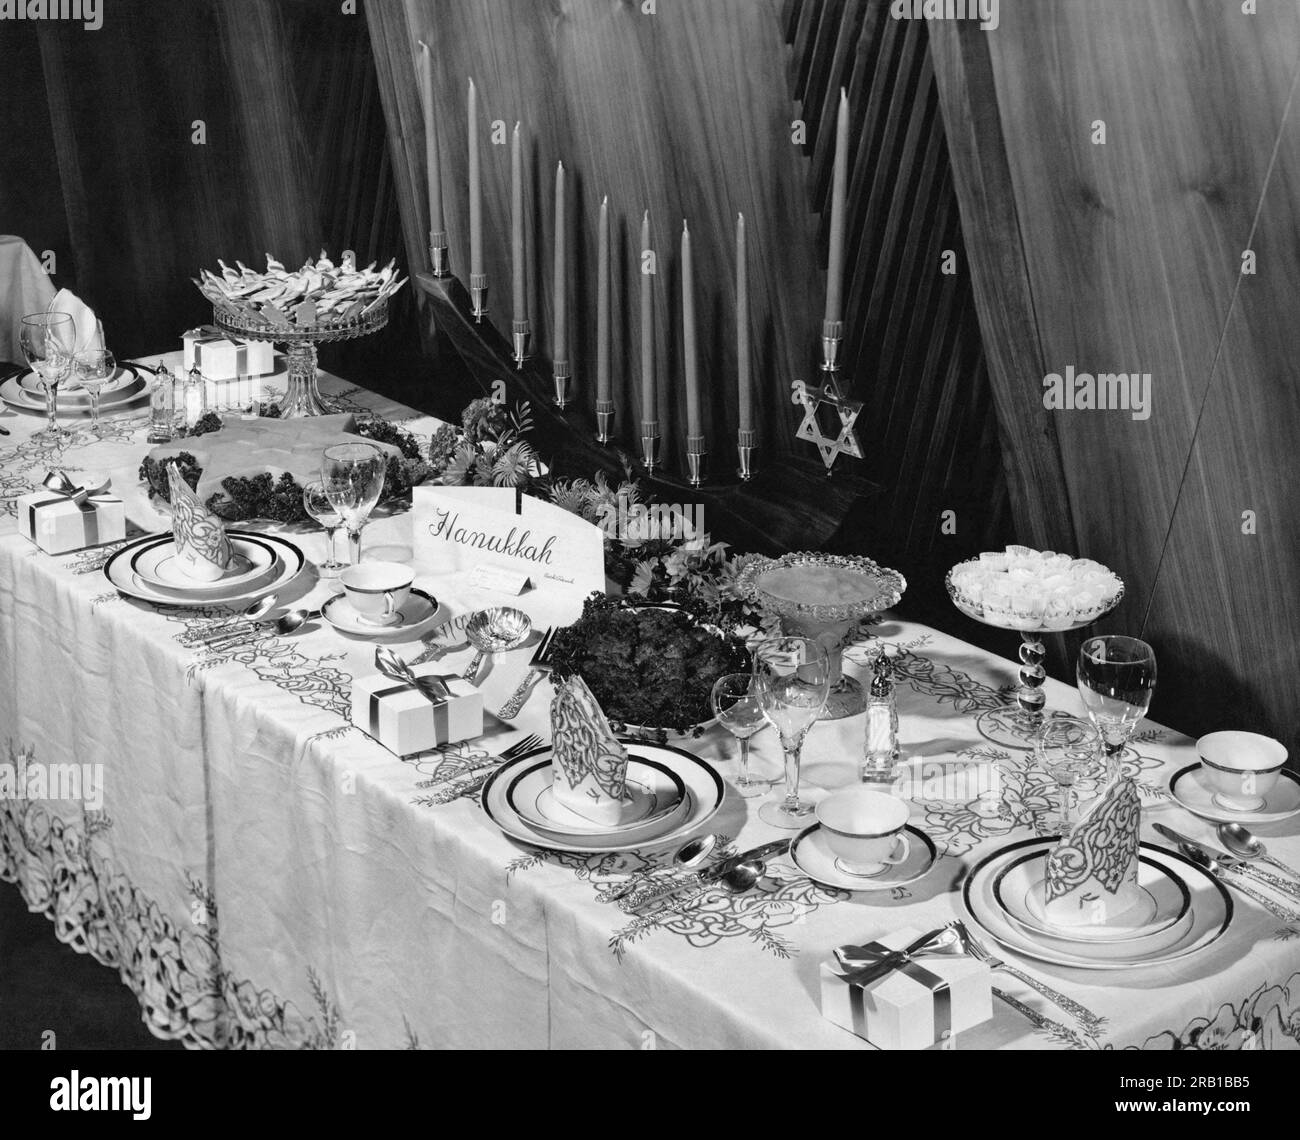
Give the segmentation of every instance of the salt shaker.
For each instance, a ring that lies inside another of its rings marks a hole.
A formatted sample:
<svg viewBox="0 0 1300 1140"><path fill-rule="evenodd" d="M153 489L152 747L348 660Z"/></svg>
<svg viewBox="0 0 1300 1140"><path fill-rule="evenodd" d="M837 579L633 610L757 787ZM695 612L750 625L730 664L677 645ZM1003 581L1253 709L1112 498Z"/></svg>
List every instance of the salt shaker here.
<svg viewBox="0 0 1300 1140"><path fill-rule="evenodd" d="M160 363L155 377L151 398L151 422L147 442L157 444L170 442L174 433L175 401L174 380L169 369Z"/></svg>
<svg viewBox="0 0 1300 1140"><path fill-rule="evenodd" d="M185 429L193 429L206 413L206 395L204 378L197 364L189 372L183 384L183 409Z"/></svg>
<svg viewBox="0 0 1300 1140"><path fill-rule="evenodd" d="M862 782L876 784L893 784L899 757L898 734L898 716L895 695L892 663L882 650L875 662L874 676L869 689L866 711L866 731L864 751L859 774Z"/></svg>

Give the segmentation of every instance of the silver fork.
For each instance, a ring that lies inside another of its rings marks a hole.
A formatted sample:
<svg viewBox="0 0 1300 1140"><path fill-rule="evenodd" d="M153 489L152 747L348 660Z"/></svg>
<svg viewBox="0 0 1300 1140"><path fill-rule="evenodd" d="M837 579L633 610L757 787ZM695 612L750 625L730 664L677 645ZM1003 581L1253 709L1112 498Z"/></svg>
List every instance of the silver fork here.
<svg viewBox="0 0 1300 1140"><path fill-rule="evenodd" d="M497 714L500 719L508 721L518 716L529 697L533 688L540 679L552 670L547 658L555 631L555 627L549 627L539 642L529 663L529 667L523 681Z"/></svg>
<svg viewBox="0 0 1300 1140"><path fill-rule="evenodd" d="M991 970L1004 972L1029 986L1053 1003L1073 1016L1090 1030L1096 1031L1105 1021L1073 999L1052 989L1044 983L995 956L968 930L963 922L959 920L951 924L967 953L988 965Z"/></svg>

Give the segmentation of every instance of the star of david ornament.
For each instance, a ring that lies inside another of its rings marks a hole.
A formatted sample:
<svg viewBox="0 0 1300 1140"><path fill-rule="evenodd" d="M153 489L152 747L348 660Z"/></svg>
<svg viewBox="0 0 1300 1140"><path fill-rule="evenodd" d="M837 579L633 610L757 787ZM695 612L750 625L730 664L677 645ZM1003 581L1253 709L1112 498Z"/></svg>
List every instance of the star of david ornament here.
<svg viewBox="0 0 1300 1140"><path fill-rule="evenodd" d="M848 399L843 396L834 373L828 373L821 386L811 387L801 381L795 383L795 398L804 408L804 416L795 437L815 444L829 475L840 454L860 459L864 457L854 427L863 407L863 402ZM836 413L839 424L838 434L827 435L818 412L824 405Z"/></svg>

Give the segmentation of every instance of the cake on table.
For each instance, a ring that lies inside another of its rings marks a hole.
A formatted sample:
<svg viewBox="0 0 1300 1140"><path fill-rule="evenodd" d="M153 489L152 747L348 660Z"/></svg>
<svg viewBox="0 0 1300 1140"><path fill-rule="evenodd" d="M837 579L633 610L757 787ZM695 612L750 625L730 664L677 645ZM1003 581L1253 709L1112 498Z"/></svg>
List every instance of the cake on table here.
<svg viewBox="0 0 1300 1140"><path fill-rule="evenodd" d="M558 682L551 708L553 785L552 794L557 801L584 818L599 825L612 826L619 823L630 800L626 791L628 754L611 729L602 709L581 677L575 675Z"/></svg>

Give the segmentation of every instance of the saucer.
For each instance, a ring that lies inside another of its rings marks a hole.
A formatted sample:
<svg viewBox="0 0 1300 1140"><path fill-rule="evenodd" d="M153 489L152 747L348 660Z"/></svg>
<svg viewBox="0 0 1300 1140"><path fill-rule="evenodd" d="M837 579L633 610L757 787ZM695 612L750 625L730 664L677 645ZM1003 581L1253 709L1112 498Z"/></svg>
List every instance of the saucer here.
<svg viewBox="0 0 1300 1140"><path fill-rule="evenodd" d="M885 891L914 882L926 874L937 860L937 851L931 839L923 832L911 825L904 827L911 840L909 855L900 863L888 866L879 874L866 876L849 873L840 869L826 841L819 822L800 833L791 845L789 856L799 870L815 883L835 889L862 892Z"/></svg>
<svg viewBox="0 0 1300 1140"><path fill-rule="evenodd" d="M1202 782L1200 763L1184 767L1170 778L1170 793L1178 803L1201 818L1220 823L1234 822L1260 824L1278 822L1300 814L1300 777L1287 768L1282 770L1276 783L1270 790L1262 807L1255 810L1237 810L1221 806L1210 789Z"/></svg>
<svg viewBox="0 0 1300 1140"><path fill-rule="evenodd" d="M412 588L409 595L397 612L398 621L385 625L378 625L364 621L353 607L345 594L336 594L322 605L323 619L342 633L367 638L411 638L417 636L417 631L439 612L439 603L433 596L417 588Z"/></svg>

